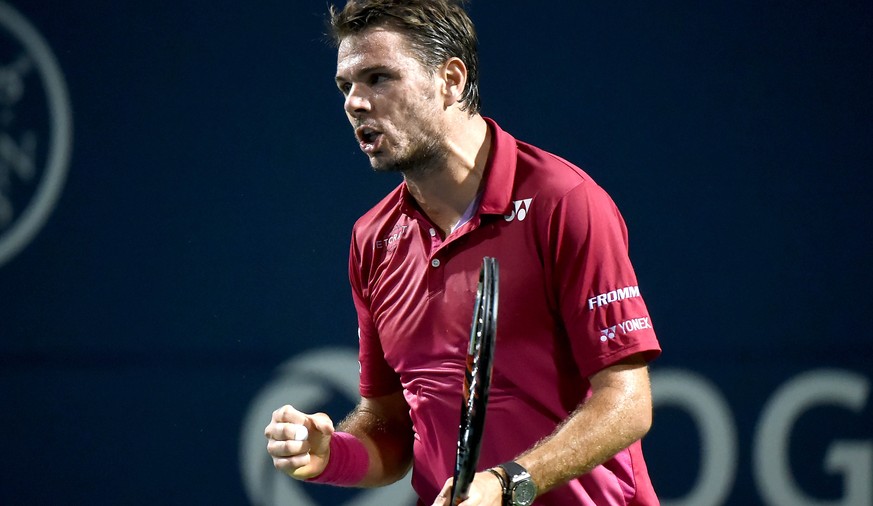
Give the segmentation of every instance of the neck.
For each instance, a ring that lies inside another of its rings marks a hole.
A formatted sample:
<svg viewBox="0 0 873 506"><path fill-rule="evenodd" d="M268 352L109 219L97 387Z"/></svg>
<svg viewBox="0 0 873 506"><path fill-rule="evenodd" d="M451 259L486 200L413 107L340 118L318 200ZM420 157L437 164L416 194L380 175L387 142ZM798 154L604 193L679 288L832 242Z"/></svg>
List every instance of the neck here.
<svg viewBox="0 0 873 506"><path fill-rule="evenodd" d="M482 180L490 149L491 133L481 116L475 115L450 128L446 140L446 151L445 166L416 171L408 171L403 174L408 190L430 220L443 231L443 235L447 235L476 197Z"/></svg>

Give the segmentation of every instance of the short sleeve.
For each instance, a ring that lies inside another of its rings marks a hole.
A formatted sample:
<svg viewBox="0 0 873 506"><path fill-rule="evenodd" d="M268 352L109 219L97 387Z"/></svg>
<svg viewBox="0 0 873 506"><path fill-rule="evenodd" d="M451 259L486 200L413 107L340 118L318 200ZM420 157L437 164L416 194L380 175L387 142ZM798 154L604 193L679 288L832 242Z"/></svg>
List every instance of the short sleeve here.
<svg viewBox="0 0 873 506"><path fill-rule="evenodd" d="M396 392L402 388L398 374L392 369L386 361L378 333L372 318L368 302L368 292L363 281L364 269L365 264L353 239L349 257L349 277L352 290L352 296L357 315L358 325L360 377L359 382L359 390L362 397L376 397Z"/></svg>
<svg viewBox="0 0 873 506"><path fill-rule="evenodd" d="M628 253L628 237L625 223L615 204L602 188L588 180L575 187L560 199L552 212L548 228L550 256L553 262L550 279L576 362L582 374L589 377L600 370L633 354L642 353L648 361L660 355L660 347Z"/></svg>

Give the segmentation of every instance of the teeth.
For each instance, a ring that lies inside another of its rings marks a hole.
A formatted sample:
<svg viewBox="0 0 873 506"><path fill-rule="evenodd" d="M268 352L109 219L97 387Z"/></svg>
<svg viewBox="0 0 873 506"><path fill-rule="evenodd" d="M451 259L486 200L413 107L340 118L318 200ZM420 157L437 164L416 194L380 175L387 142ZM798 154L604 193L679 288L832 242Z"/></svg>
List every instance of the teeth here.
<svg viewBox="0 0 873 506"><path fill-rule="evenodd" d="M363 141L368 142L368 143L374 141L378 134L376 131L368 128L363 130L362 129L361 136Z"/></svg>

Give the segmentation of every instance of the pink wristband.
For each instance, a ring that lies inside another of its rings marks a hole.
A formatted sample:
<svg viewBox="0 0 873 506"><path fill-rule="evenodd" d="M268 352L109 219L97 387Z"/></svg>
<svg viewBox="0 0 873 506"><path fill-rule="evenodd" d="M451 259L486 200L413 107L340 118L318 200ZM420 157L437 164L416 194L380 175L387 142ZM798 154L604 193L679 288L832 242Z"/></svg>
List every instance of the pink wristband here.
<svg viewBox="0 0 873 506"><path fill-rule="evenodd" d="M330 456L327 466L321 474L305 481L309 482L349 487L356 485L363 479L367 472L369 464L369 458L367 450L361 441L351 434L343 432L334 432L331 437L330 446Z"/></svg>

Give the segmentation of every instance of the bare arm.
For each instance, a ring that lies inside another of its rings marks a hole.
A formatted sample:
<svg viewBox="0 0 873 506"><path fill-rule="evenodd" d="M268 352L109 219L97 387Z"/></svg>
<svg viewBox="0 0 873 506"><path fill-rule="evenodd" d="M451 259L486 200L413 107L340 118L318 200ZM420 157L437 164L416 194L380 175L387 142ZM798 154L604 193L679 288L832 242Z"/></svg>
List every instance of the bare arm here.
<svg viewBox="0 0 873 506"><path fill-rule="evenodd" d="M372 398L362 398L358 406L339 426L339 430L353 434L361 440L367 448L370 462L367 474L359 486L372 487L390 484L402 478L408 471L412 464L413 432L407 403L401 391L387 396Z"/></svg>
<svg viewBox="0 0 873 506"><path fill-rule="evenodd" d="M372 487L389 484L402 478L411 466L412 458L413 435L408 406L401 392L387 396L372 398L362 398L358 406L339 426L339 430L353 434L366 448L369 463L366 473L361 481L352 485L362 487ZM323 473L332 458L343 458L343 455L332 455L330 442L334 432L334 424L325 413L306 414L287 405L274 411L271 422L265 429L265 435L268 441L267 450L273 459L275 467L295 479L304 480L315 478Z"/></svg>
<svg viewBox="0 0 873 506"><path fill-rule="evenodd" d="M637 355L601 371L591 377L593 395L573 413L555 432L518 458L517 462L528 470L541 493L549 490L591 470L645 435L652 424L652 400L648 373L645 361Z"/></svg>
<svg viewBox="0 0 873 506"><path fill-rule="evenodd" d="M646 363L641 356L636 355L603 370L591 377L592 396L580 406L549 436L539 442L515 460L527 469L541 494L591 470L645 435L651 426L652 418L652 405L649 378ZM463 502L460 506L489 505L500 506L502 492L499 482L490 472L479 472L475 477L468 500ZM449 479L433 505L448 505Z"/></svg>

